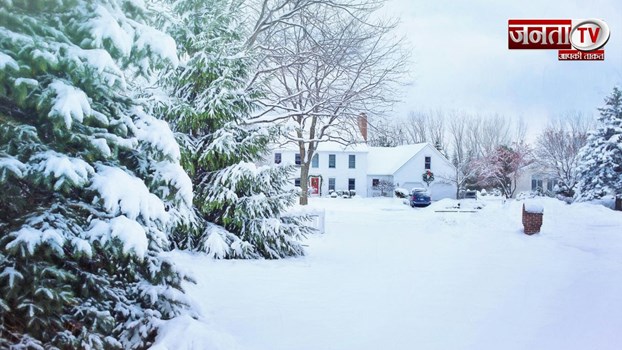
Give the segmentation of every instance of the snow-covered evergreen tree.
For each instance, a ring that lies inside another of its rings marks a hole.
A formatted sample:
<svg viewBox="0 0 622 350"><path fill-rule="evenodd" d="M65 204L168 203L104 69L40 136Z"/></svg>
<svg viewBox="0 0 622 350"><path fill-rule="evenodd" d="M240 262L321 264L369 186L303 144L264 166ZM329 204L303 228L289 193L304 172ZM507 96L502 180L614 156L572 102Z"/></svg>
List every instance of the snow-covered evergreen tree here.
<svg viewBox="0 0 622 350"><path fill-rule="evenodd" d="M202 250L217 258L277 258L304 254L299 239L310 230L303 223L303 217L283 215L284 210L297 201L297 193L288 180L293 169L287 166L256 166L257 162L265 156L271 133L268 129L244 124L254 107L253 100L260 92L251 87L247 87L252 58L243 48L240 25L238 18L242 17L239 1L221 0L184 0L173 2L174 12L179 14L179 18L173 20L169 29L178 44L183 63L164 78L165 86L174 97L164 109L164 113L173 126L184 149L183 164L193 180L196 195L195 204L203 223L192 238L181 236L175 240L178 247Z"/></svg>
<svg viewBox="0 0 622 350"><path fill-rule="evenodd" d="M1 2L0 13L0 201L0 348L57 348L132 349L149 347L162 321L178 315L186 303L180 284L184 278L161 253L169 247L168 232L177 225L184 224L191 213L193 185L180 164L181 154L173 134L166 122L154 118L133 101L133 78L153 73L153 69L177 63L174 39L144 23L150 15L139 1L77 1L13 0Z"/></svg>
<svg viewBox="0 0 622 350"><path fill-rule="evenodd" d="M579 152L579 158L578 169L579 177L577 199L582 200L597 199L610 194L622 195L622 91L616 86L611 95L605 98L606 106L599 109L600 113L598 120L600 124L597 129L589 133L587 143Z"/></svg>

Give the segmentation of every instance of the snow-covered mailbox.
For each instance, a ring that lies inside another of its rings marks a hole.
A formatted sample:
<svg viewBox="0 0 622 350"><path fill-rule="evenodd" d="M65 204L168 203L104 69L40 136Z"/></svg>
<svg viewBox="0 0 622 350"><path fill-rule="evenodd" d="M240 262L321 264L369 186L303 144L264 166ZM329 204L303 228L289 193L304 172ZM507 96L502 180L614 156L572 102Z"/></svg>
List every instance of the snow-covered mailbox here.
<svg viewBox="0 0 622 350"><path fill-rule="evenodd" d="M544 209L541 203L533 201L527 201L523 204L522 215L522 221L524 228L524 234L531 235L535 233L539 233L543 222L543 213Z"/></svg>

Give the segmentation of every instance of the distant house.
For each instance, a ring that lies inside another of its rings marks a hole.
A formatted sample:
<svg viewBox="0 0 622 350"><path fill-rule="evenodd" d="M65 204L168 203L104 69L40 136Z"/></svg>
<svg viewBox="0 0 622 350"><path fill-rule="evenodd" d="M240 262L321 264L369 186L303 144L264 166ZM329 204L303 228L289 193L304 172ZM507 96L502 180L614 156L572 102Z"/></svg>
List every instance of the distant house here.
<svg viewBox="0 0 622 350"><path fill-rule="evenodd" d="M553 171L536 162L528 165L523 168L521 173L517 180L516 185L515 196L522 192L541 192L539 193L553 192L559 182L559 178L555 175Z"/></svg>
<svg viewBox="0 0 622 350"><path fill-rule="evenodd" d="M427 187L421 177L426 170L432 171L436 178L430 185L430 189L433 200L445 198L455 198L456 190L455 184L449 183L442 178L450 178L455 172L455 168L438 150L428 143L424 143L394 147L370 147L363 143L345 146L335 142L323 142L318 144L318 149L312 160L309 175L309 186L311 196L327 196L330 191L353 190L359 195L364 197L379 196L380 192L378 186L382 180L388 180L396 186L409 190L415 187ZM295 145L274 148L270 157L275 164L284 163L300 164L301 159ZM295 185L300 185L300 178L291 179Z"/></svg>

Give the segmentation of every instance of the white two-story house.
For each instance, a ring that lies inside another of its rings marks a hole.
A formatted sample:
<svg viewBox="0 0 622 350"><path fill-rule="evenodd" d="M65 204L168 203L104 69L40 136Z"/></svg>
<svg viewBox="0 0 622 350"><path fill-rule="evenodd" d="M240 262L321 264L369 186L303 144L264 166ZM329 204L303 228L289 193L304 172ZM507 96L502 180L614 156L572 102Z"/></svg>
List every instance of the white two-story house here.
<svg viewBox="0 0 622 350"><path fill-rule="evenodd" d="M368 147L365 143L345 146L335 142L320 142L315 154L311 161L311 165L309 171L309 187L311 196L319 196L328 195L330 190L337 191L354 190L357 195L366 196L366 176ZM298 151L292 145L275 149L272 154L272 159L275 164L286 163L300 165L301 159ZM293 180L296 186L300 185L299 173Z"/></svg>

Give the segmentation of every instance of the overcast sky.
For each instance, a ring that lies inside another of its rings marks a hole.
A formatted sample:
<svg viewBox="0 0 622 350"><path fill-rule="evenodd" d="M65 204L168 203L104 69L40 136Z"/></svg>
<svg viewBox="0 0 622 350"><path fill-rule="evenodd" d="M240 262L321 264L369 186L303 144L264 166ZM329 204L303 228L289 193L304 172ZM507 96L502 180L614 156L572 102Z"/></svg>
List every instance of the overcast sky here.
<svg viewBox="0 0 622 350"><path fill-rule="evenodd" d="M405 103L395 106L394 117L403 117L411 110L441 109L485 113L498 113L523 118L527 121L530 135L538 134L550 116L558 116L564 112L580 111L587 114L597 114L596 108L602 106L604 96L610 93L614 85L622 86L622 0L571 1L519 0L508 2L489 0L468 1L390 0L384 11L401 19L401 30L412 46L412 62L413 84L405 88L403 96ZM545 18L563 19L600 18L608 24L612 34L605 48L605 62L561 62L557 60L557 50L507 50L507 20Z"/></svg>

